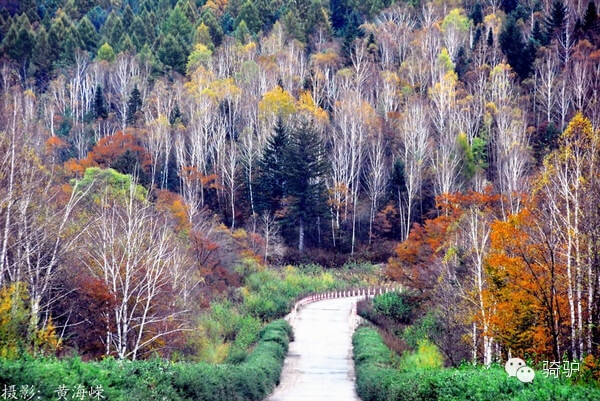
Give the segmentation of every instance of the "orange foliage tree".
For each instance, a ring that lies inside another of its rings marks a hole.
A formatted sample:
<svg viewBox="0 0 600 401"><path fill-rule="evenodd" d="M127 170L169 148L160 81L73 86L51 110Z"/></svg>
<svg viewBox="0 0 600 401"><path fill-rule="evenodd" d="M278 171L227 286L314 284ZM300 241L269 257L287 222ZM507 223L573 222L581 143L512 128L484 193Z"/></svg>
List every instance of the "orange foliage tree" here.
<svg viewBox="0 0 600 401"><path fill-rule="evenodd" d="M71 159L64 164L67 170L80 175L84 172L86 168L98 166L105 168L113 168L122 173L139 175L141 182L150 173L152 165L152 159L149 153L145 149L141 140L132 129L126 132L119 131L113 135L100 139L89 153L86 158L78 161Z"/></svg>
<svg viewBox="0 0 600 401"><path fill-rule="evenodd" d="M522 357L528 356L538 359L552 357L558 361L564 349L561 332L567 325L565 318L568 308L566 293L565 266L558 255L563 251L552 219L549 219L541 205L533 203L505 221L497 221L493 223L491 237L491 251L487 258L487 268L490 279L489 297L495 306L495 312L492 318L494 334L505 348Z"/></svg>

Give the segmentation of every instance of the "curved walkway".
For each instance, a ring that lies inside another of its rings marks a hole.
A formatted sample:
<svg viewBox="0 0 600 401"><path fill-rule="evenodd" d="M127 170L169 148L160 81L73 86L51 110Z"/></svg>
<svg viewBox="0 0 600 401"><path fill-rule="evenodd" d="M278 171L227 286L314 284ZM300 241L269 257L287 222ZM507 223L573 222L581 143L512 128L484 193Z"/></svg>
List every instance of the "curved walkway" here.
<svg viewBox="0 0 600 401"><path fill-rule="evenodd" d="M327 299L303 305L296 313L291 314L289 319L294 331L294 340L290 345L288 354L285 360L280 384L267 401L360 401L355 391L354 368L351 338L356 323L356 302L360 297L355 297Z"/></svg>

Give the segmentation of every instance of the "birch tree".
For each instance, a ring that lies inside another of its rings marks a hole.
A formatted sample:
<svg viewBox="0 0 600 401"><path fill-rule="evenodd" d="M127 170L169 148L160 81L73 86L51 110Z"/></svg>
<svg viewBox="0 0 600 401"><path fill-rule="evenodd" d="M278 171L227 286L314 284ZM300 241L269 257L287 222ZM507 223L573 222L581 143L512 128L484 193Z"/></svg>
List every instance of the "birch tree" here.
<svg viewBox="0 0 600 401"><path fill-rule="evenodd" d="M182 330L183 326L177 322L177 318L183 313L172 300L168 301L172 283L170 273L174 256L174 237L170 225L164 216L157 214L143 197L141 188L131 179L124 198L116 199L105 190L96 211L97 217L86 233L89 243L94 245L85 248L82 254L82 261L88 268L93 276L103 281L111 293L115 300L110 316L106 316L107 328L105 342L107 355L113 353L120 359L130 358L134 360L143 355L144 349L154 343L160 338L171 333ZM167 326L166 322L176 322Z"/></svg>

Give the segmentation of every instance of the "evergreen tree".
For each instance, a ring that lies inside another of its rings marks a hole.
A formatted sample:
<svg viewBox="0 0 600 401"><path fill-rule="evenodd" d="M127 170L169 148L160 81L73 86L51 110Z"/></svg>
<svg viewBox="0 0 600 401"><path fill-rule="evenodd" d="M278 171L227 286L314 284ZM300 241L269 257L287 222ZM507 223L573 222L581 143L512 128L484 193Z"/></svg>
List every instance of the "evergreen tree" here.
<svg viewBox="0 0 600 401"><path fill-rule="evenodd" d="M469 60L467 55L463 46L461 46L458 51L457 53L455 65L455 71L459 79L460 79L464 76L468 69L469 64Z"/></svg>
<svg viewBox="0 0 600 401"><path fill-rule="evenodd" d="M209 28L202 22L197 28L194 38L194 44L202 44L206 46L209 50L214 51L214 45L212 41L212 38L210 34Z"/></svg>
<svg viewBox="0 0 600 401"><path fill-rule="evenodd" d="M108 62L112 62L114 61L116 56L114 51L112 47L107 43L104 43L98 50L97 56L97 60L103 60Z"/></svg>
<svg viewBox="0 0 600 401"><path fill-rule="evenodd" d="M141 94L136 83L130 95L127 106L127 112L126 121L127 125L131 126L135 126L137 114L141 109L143 104L142 103Z"/></svg>
<svg viewBox="0 0 600 401"><path fill-rule="evenodd" d="M276 14L280 11L276 8L271 0L254 0L254 3L258 12L258 14L261 18L264 30L269 30L273 25L276 21L277 17Z"/></svg>
<svg viewBox="0 0 600 401"><path fill-rule="evenodd" d="M169 114L169 122L172 126L173 125L177 123L181 123L182 119L182 114L177 101Z"/></svg>
<svg viewBox="0 0 600 401"><path fill-rule="evenodd" d="M339 34L343 31L346 25L346 19L349 14L348 0L330 0L329 4L330 6L331 25L335 32Z"/></svg>
<svg viewBox="0 0 600 401"><path fill-rule="evenodd" d="M596 6L594 1L590 1L587 7L582 28L583 34L590 42L596 46L600 43L600 25L598 21L598 15Z"/></svg>
<svg viewBox="0 0 600 401"><path fill-rule="evenodd" d="M494 36L492 28L489 28L488 31L486 42L487 46L489 47L493 47L494 45Z"/></svg>
<svg viewBox="0 0 600 401"><path fill-rule="evenodd" d="M115 43L111 41L111 36L114 29L116 24L117 26L117 21L122 22L116 13L113 10L108 16L102 26L101 25L100 33L102 36L102 40L111 43L111 45ZM122 30L122 24L121 27Z"/></svg>
<svg viewBox="0 0 600 401"><path fill-rule="evenodd" d="M547 36L550 41L553 38L564 34L564 26L566 22L567 14L567 9L561 0L554 0L551 7L550 11L550 15L546 18L544 22L546 27Z"/></svg>
<svg viewBox="0 0 600 401"><path fill-rule="evenodd" d="M239 14L236 19L236 28L241 21L245 21L248 28L252 34L256 34L261 30L262 26L262 21L258 12L257 8L251 0L247 0L240 8Z"/></svg>
<svg viewBox="0 0 600 401"><path fill-rule="evenodd" d="M62 18L56 18L52 23L49 30L48 35L48 40L50 48L51 55L51 59L54 61L58 59L59 57L62 44L66 35L66 28Z"/></svg>
<svg viewBox="0 0 600 401"><path fill-rule="evenodd" d="M13 54L18 57L14 59L19 62L23 67L27 68L28 65L31 58L32 51L35 44L35 35L32 29L28 19L26 15L23 15L21 19L20 27L17 33L17 39L14 45Z"/></svg>
<svg viewBox="0 0 600 401"><path fill-rule="evenodd" d="M482 7L480 2L476 2L469 16L473 22L473 25L476 26L483 23L484 16L483 13Z"/></svg>
<svg viewBox="0 0 600 401"><path fill-rule="evenodd" d="M99 38L97 33L93 25L87 16L84 16L79 22L77 27L79 36L82 42L85 49L89 52L94 52L96 51Z"/></svg>
<svg viewBox="0 0 600 401"><path fill-rule="evenodd" d="M246 22L243 19L238 25L234 32L234 38L235 36L237 42L244 44L248 43L251 37L251 34L247 26Z"/></svg>
<svg viewBox="0 0 600 401"><path fill-rule="evenodd" d="M135 46L133 41L129 34L125 33L122 37L121 40L118 45L120 52L126 52L132 54L134 54L136 50L136 46Z"/></svg>
<svg viewBox="0 0 600 401"><path fill-rule="evenodd" d="M298 17L296 13L290 10L282 19L282 23L288 36L297 40L304 43L306 40L304 28L302 22Z"/></svg>
<svg viewBox="0 0 600 401"><path fill-rule="evenodd" d="M122 20L117 16L115 18L113 26L109 36L109 43L115 47L116 47L117 51L122 50L118 46L121 41L125 31Z"/></svg>
<svg viewBox="0 0 600 401"><path fill-rule="evenodd" d="M475 49L481 40L482 32L481 27L479 26L476 27L475 32L473 38L473 45L472 49Z"/></svg>
<svg viewBox="0 0 600 401"><path fill-rule="evenodd" d="M362 16L355 10L353 10L348 17L345 25L341 35L343 39L343 49L344 53L348 58L352 52L354 40L363 36L364 33L360 27L363 22Z"/></svg>
<svg viewBox="0 0 600 401"><path fill-rule="evenodd" d="M536 20L533 27L531 36L532 40L536 43L537 47L545 43L546 39L544 33L538 20Z"/></svg>
<svg viewBox="0 0 600 401"><path fill-rule="evenodd" d="M30 22L36 22L40 20L40 17L38 13L38 6L36 0L20 0L20 14L25 14Z"/></svg>
<svg viewBox="0 0 600 401"><path fill-rule="evenodd" d="M122 21L123 25L126 29L130 29L132 25L134 18L134 14L132 9L129 4L127 4L123 12L122 17Z"/></svg>
<svg viewBox="0 0 600 401"><path fill-rule="evenodd" d="M138 43L135 43L138 48L141 48L144 44L148 43L148 31L145 24L140 16L136 16L131 26L131 30L137 39Z"/></svg>
<svg viewBox="0 0 600 401"><path fill-rule="evenodd" d="M506 14L510 14L511 13L517 8L518 4L518 0L502 0L501 5Z"/></svg>
<svg viewBox="0 0 600 401"><path fill-rule="evenodd" d="M69 65L74 63L76 54L80 49L84 47L79 35L78 31L74 25L71 25L66 31L65 38L62 44L61 48L61 52L59 58L61 65Z"/></svg>
<svg viewBox="0 0 600 401"><path fill-rule="evenodd" d="M106 11L102 8L98 6L94 6L87 14L87 16L95 27L97 31L104 27L106 21L108 16ZM101 32L102 34L105 32Z"/></svg>
<svg viewBox="0 0 600 401"><path fill-rule="evenodd" d="M2 53L7 54L11 59L16 60L20 59L21 55L16 47L16 45L18 38L18 31L15 23L13 22L2 42Z"/></svg>
<svg viewBox="0 0 600 401"><path fill-rule="evenodd" d="M174 38L178 39L181 45L187 47L191 42L194 32L194 27L178 5L176 6L168 16L163 25L163 33L167 35L171 34Z"/></svg>
<svg viewBox="0 0 600 401"><path fill-rule="evenodd" d="M299 251L303 251L307 243L320 243L320 238L311 241L319 231L320 218L324 216L324 208L326 204L325 189L323 179L326 169L324 147L318 135L307 122L303 122L300 126L292 131L289 140L288 154L286 158L286 197L285 201L286 211L284 219L287 231L297 231L297 242Z"/></svg>
<svg viewBox="0 0 600 401"><path fill-rule="evenodd" d="M171 67L175 71L183 75L185 71L187 56L185 51L177 39L173 35L169 34L161 40L157 52L159 60L165 65Z"/></svg>
<svg viewBox="0 0 600 401"><path fill-rule="evenodd" d="M180 0L182 1L178 2L177 6L179 6L189 21L194 25L198 18L197 8L193 5L191 1L186 1Z"/></svg>
<svg viewBox="0 0 600 401"><path fill-rule="evenodd" d="M217 20L213 12L209 8L202 14L202 22L208 27L214 46L217 47L221 44L223 37L223 30L221 26Z"/></svg>
<svg viewBox="0 0 600 401"><path fill-rule="evenodd" d="M584 24L583 26L584 30L588 30L597 29L598 21L598 14L596 6L594 1L589 1L584 18Z"/></svg>
<svg viewBox="0 0 600 401"><path fill-rule="evenodd" d="M289 154L289 143L288 132L281 119L279 119L275 127L275 134L268 140L258 165L258 171L256 183L256 196L257 194L256 208L259 213L266 211L274 215L281 215L283 206L282 202L286 194L286 187L287 175L286 170L288 162L286 158Z"/></svg>
<svg viewBox="0 0 600 401"><path fill-rule="evenodd" d="M100 85L97 85L95 94L94 107L94 115L96 119L104 119L108 117L108 111L106 107L105 101L102 88Z"/></svg>
<svg viewBox="0 0 600 401"><path fill-rule="evenodd" d="M521 79L525 79L530 73L535 53L532 54L531 42L529 45L523 40L523 36L513 17L509 17L506 22L499 38L499 43L502 50L506 56L509 64Z"/></svg>
<svg viewBox="0 0 600 401"><path fill-rule="evenodd" d="M37 34L32 55L32 64L34 68L34 75L37 81L38 85L43 86L46 82L51 70L53 60L51 58L51 54L48 39L48 35L45 28L41 26Z"/></svg>
<svg viewBox="0 0 600 401"><path fill-rule="evenodd" d="M312 0L308 12L306 19L305 26L305 34L308 39L311 35L319 31L319 29L323 29L329 36L332 33L329 15L323 4L321 0Z"/></svg>

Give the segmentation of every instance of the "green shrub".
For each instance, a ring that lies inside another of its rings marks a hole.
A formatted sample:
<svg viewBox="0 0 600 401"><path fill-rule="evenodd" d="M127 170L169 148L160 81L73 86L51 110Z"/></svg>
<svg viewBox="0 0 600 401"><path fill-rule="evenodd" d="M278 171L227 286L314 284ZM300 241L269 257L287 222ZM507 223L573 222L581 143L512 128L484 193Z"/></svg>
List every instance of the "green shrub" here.
<svg viewBox="0 0 600 401"><path fill-rule="evenodd" d="M427 370L406 365L404 360L400 369L394 368L394 358L375 329L368 327L362 327L357 330L353 337L354 353L356 368L357 392L363 401L463 401L545 401L549 400L562 401L583 401L600 399L600 390L596 388L573 385L558 379L544 378L539 371L533 383L522 383L514 377L508 377L502 366L494 366L488 369L480 367L464 366L459 369L448 369L440 368Z"/></svg>
<svg viewBox="0 0 600 401"><path fill-rule="evenodd" d="M389 319L402 323L409 323L413 312L413 307L407 300L404 293L391 292L376 296L373 300L373 308L380 314Z"/></svg>
<svg viewBox="0 0 600 401"><path fill-rule="evenodd" d="M101 362L84 363L78 358L60 360L52 359L30 359L12 360L0 359L0 387L14 385L18 388L22 385L33 385L41 399L56 399L56 388L63 385L72 390L81 385L88 389L93 386L102 386L106 399L113 401L139 401L162 400L182 401L191 400L214 401L256 401L264 399L278 383L292 328L284 321L275 321L263 329L255 349L243 362L236 365L231 364L211 365L204 363L173 363L158 359L146 361L119 361L109 358Z"/></svg>
<svg viewBox="0 0 600 401"><path fill-rule="evenodd" d="M437 346L430 342L428 339L419 341L418 349L414 352L404 354L402 360L402 366L407 368L428 369L434 369L443 367L444 359Z"/></svg>
<svg viewBox="0 0 600 401"><path fill-rule="evenodd" d="M413 349L417 349L419 344L423 340L427 340L431 341L439 335L441 329L438 317L438 313L434 310L430 310L412 325L405 328L402 334L402 339Z"/></svg>

